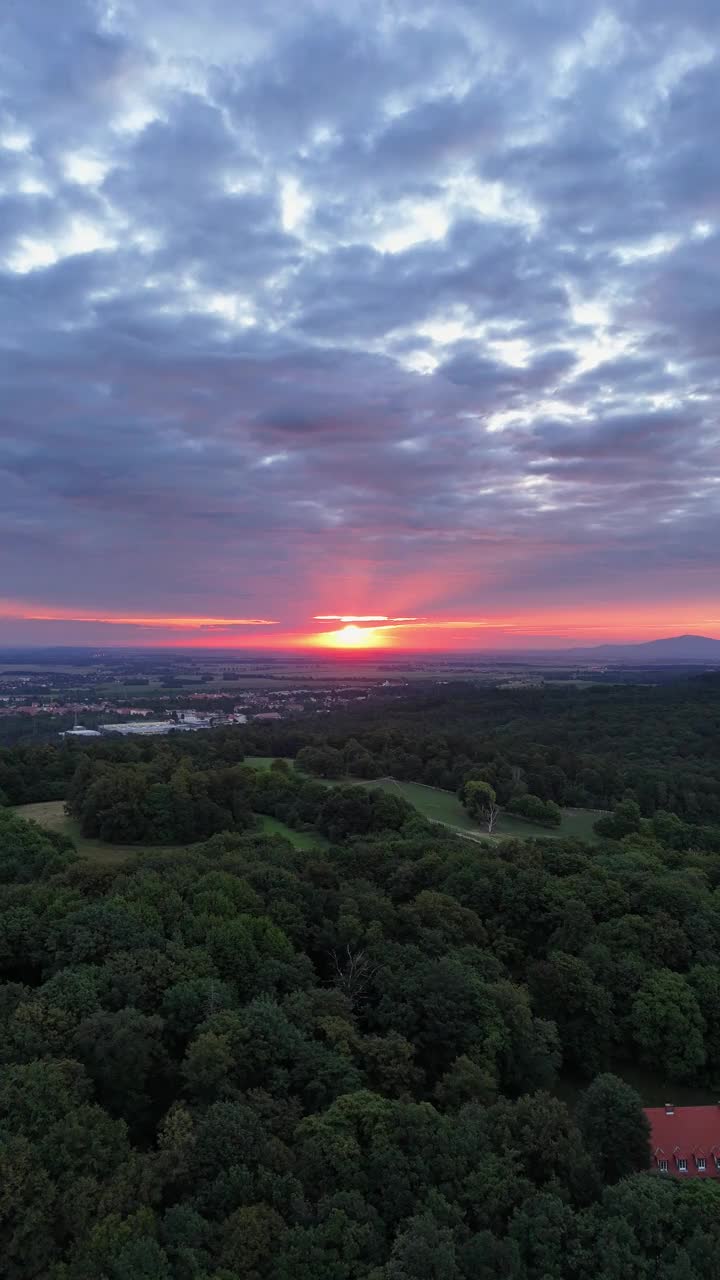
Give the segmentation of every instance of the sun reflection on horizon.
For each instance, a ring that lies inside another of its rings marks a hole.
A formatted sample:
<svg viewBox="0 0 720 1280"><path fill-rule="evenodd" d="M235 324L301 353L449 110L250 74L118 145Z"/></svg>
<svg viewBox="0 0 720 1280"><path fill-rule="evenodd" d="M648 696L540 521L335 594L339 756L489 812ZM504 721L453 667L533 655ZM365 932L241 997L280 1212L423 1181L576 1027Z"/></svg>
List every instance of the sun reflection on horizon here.
<svg viewBox="0 0 720 1280"><path fill-rule="evenodd" d="M326 632L317 633L311 639L311 643L315 646L323 648L352 650L353 649L370 649L386 647L391 642L384 629L370 626L360 626L354 623L350 623L338 629Z"/></svg>

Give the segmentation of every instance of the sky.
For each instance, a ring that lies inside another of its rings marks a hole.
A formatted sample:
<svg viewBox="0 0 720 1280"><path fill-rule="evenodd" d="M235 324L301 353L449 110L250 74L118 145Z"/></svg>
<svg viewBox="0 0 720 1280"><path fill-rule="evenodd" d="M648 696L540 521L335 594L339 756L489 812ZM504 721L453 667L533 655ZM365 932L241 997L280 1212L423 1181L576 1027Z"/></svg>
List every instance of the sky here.
<svg viewBox="0 0 720 1280"><path fill-rule="evenodd" d="M720 636L720 151L720 4L712 0L342 0L7 0L0 11L0 644L268 645L349 643L463 650L643 639L689 631Z"/></svg>

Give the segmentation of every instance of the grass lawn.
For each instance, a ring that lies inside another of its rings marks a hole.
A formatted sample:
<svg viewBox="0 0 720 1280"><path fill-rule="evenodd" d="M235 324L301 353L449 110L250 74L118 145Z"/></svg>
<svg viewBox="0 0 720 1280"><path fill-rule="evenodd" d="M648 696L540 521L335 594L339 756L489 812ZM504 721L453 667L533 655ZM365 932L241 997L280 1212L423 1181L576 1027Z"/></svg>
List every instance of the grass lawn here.
<svg viewBox="0 0 720 1280"><path fill-rule="evenodd" d="M426 818L446 824L460 831L487 836L487 832L468 816L455 793L417 783L386 778L373 780L361 780L349 777L335 782L324 779L313 779L326 785L351 784L362 785L370 789L381 789L404 798ZM597 810L567 808L562 811L561 827L551 828L502 813L491 838L548 836L565 837L593 841L597 839L593 831L593 825L602 812ZM274 757L246 757L244 763L259 770L271 767Z"/></svg>
<svg viewBox="0 0 720 1280"><path fill-rule="evenodd" d="M411 782L404 782L388 779L379 779L362 784L371 788L379 788L403 797L428 819L445 823L461 831L488 836L467 813L454 793ZM572 837L591 841L596 839L593 830L593 824L600 815L599 811L576 809L564 809L560 828L551 828L501 813L492 838L546 836Z"/></svg>
<svg viewBox="0 0 720 1280"><path fill-rule="evenodd" d="M466 830L477 833L479 829L477 823L468 816L460 802L452 792L435 789L418 783L388 779L362 781L362 785L372 790L380 789L401 797L416 808L426 818L442 822L462 830Z"/></svg>
<svg viewBox="0 0 720 1280"><path fill-rule="evenodd" d="M572 808L563 808L561 824L558 828L551 828L508 815L502 814L495 832L500 836L558 836L579 839L592 842L598 839L593 830L593 825L604 811Z"/></svg>
<svg viewBox="0 0 720 1280"><path fill-rule="evenodd" d="M60 832L72 839L80 855L96 863L106 865L118 865L142 850L183 853L194 846L172 846L126 845L114 844L83 836L77 822L65 814L63 801L53 801L14 807L14 811L23 818L32 820L47 829ZM258 815L261 832L283 836L297 847L303 849L327 847L329 842L322 835L296 831L274 818L264 815Z"/></svg>
<svg viewBox="0 0 720 1280"><path fill-rule="evenodd" d="M329 842L324 835L297 831L272 816L264 815L258 815L262 831L267 834L283 836L297 848L306 850L329 847Z"/></svg>
<svg viewBox="0 0 720 1280"><path fill-rule="evenodd" d="M98 864L109 865L118 865L148 846L139 846L114 844L82 836L78 822L64 814L64 801L53 801L14 807L19 817L32 820L49 830L60 832L68 837L74 842L79 854ZM185 847L175 847L175 851L181 852L185 851ZM166 851L170 848L163 846Z"/></svg>

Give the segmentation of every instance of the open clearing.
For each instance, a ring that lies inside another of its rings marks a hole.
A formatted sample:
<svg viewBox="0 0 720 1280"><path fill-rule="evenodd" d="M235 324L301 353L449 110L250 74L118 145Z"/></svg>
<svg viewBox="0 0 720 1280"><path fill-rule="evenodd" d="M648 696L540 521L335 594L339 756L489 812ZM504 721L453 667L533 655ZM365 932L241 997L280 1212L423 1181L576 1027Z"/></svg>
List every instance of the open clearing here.
<svg viewBox="0 0 720 1280"><path fill-rule="evenodd" d="M315 779L327 785L351 784L364 786L370 789L380 789L402 797L429 820L442 823L458 831L488 838L488 834L471 819L454 793L417 783L387 778L364 780L349 777L335 782L324 779ZM597 839L592 826L603 811L567 808L562 811L561 827L553 828L502 813L491 838L528 838L536 836L565 837L593 841ZM274 757L247 757L243 763L255 768L264 769L271 767Z"/></svg>
<svg viewBox="0 0 720 1280"><path fill-rule="evenodd" d="M64 801L52 801L20 806L16 806L14 810L20 817L34 821L46 829L62 833L70 838L75 845L79 854L98 864L109 865L119 864L141 851L186 852L190 846L158 846L113 844L82 836L78 822L64 813Z"/></svg>
<svg viewBox="0 0 720 1280"><path fill-rule="evenodd" d="M379 788L403 797L428 819L444 823L459 830L487 836L486 832L469 816L454 793L411 782L403 782L387 778L364 783L372 788ZM588 840L596 840L592 825L600 815L597 811L577 809L563 809L561 826L553 828L502 813L493 832L493 838L547 836L566 837Z"/></svg>
<svg viewBox="0 0 720 1280"><path fill-rule="evenodd" d="M307 850L315 848L325 848L329 847L329 842L323 835L310 832L302 832L295 830L272 816L266 815L258 815L262 830L265 834L282 836L298 848Z"/></svg>
<svg viewBox="0 0 720 1280"><path fill-rule="evenodd" d="M454 793L412 782L405 782L389 778L366 780L347 778L338 781L345 784L362 785L370 789L380 789L402 797L428 819L445 825L461 834L494 839L513 837L521 838L557 836L594 841L593 825L602 811L569 808L562 811L562 822L560 828L550 828L502 813L491 838L470 818ZM183 853L193 846L118 845L83 836L76 820L65 815L63 801L51 801L15 807L19 816L32 820L45 828L65 834L73 841L80 855L102 865L117 865L143 850ZM299 849L326 848L329 843L323 835L297 831L271 816L257 814L259 826L256 831L283 836ZM247 757L243 763L258 769L269 769L276 757ZM326 780L317 779L328 785L338 785Z"/></svg>
<svg viewBox="0 0 720 1280"><path fill-rule="evenodd" d="M82 836L78 822L65 814L63 801L53 801L14 807L14 811L22 818L33 820L44 828L64 834L73 841L79 854L100 865L118 865L142 851L185 853L194 846L182 846L120 845ZM281 835L301 850L328 846L328 841L322 835L296 831L274 818L264 815L258 815L259 828L242 834L251 834Z"/></svg>

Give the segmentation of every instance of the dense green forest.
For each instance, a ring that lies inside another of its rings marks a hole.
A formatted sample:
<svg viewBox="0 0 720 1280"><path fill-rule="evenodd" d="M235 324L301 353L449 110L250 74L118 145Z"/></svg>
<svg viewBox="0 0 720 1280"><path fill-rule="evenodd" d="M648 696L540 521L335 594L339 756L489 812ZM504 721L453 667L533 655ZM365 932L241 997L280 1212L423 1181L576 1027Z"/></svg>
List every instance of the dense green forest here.
<svg viewBox="0 0 720 1280"><path fill-rule="evenodd" d="M352 807L348 798L329 848L304 852L279 839L236 830L217 834L185 854L141 854L118 871L79 861L68 841L0 811L0 1246L7 1280L491 1280L615 1280L663 1275L714 1277L720 1238L720 1183L685 1184L648 1173L648 1135L638 1096L618 1077L624 1061L639 1060L681 1082L720 1084L720 854L633 846L633 836L590 847L552 839L478 846L438 832L405 805ZM362 788L327 789L281 768L265 772L268 795L302 797L315 827L331 795L369 796ZM554 1093L561 1071L586 1081L574 1113Z"/></svg>
<svg viewBox="0 0 720 1280"><path fill-rule="evenodd" d="M720 846L716 826L718 684L702 679L656 690L544 691L510 698L490 690L435 690L318 720L138 742L108 739L87 745L17 745L0 755L4 805L62 798L85 834L124 844L189 844L187 851L140 852L120 867L80 859L71 842L0 807L0 1255L7 1280L568 1280L716 1276L720 1235L720 1181L686 1183L649 1172L648 1132L639 1097L621 1078L631 1064L695 1091L720 1090ZM604 796L595 845L549 836L473 844L430 824L400 798L362 787L362 779L386 774L435 779L481 807L489 796L533 808ZM322 839L322 847L300 848L257 831L258 813ZM291 757L261 771L243 762L254 753Z"/></svg>
<svg viewBox="0 0 720 1280"><path fill-rule="evenodd" d="M254 724L158 741L106 739L90 749L93 758L126 763L148 763L161 750L193 761L199 769L237 764L245 754L296 757L301 751L316 756L314 771L335 779L345 774L359 778L390 776L456 791L471 777L478 776L492 785L502 806L525 794L557 805L609 809L628 799L638 804L642 817L669 811L689 825L720 825L720 677L709 674L664 685L510 690L459 684L411 690L384 690L347 710L268 725ZM21 743L0 749L0 792L13 805L64 798L80 752L89 750L86 743L65 745Z"/></svg>

